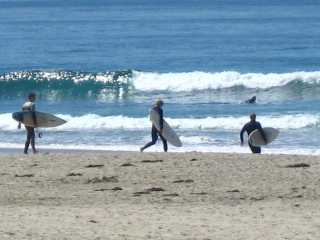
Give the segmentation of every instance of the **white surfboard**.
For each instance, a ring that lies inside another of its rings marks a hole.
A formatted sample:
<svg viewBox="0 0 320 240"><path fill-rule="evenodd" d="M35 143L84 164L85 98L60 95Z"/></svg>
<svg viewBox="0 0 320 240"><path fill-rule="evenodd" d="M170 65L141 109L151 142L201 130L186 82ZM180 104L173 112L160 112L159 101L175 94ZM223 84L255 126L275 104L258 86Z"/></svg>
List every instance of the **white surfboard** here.
<svg viewBox="0 0 320 240"><path fill-rule="evenodd" d="M163 122L163 134L162 134L165 139L174 146L179 147L183 146L182 145L182 143L180 140L178 136L175 132L165 120ZM157 129L158 131L160 128L160 117L158 113L156 111L152 110L150 112L150 119Z"/></svg>
<svg viewBox="0 0 320 240"><path fill-rule="evenodd" d="M66 121L60 118L48 113L45 113L36 111L35 114L36 114L37 126L38 127L46 128L55 127L59 126L65 123L66 123ZM26 126L35 127L34 124L32 114L32 112L16 112L12 114L12 118L17 121L21 122Z"/></svg>
<svg viewBox="0 0 320 240"><path fill-rule="evenodd" d="M267 142L265 142L259 130L258 129L253 131L249 136L249 141L252 145L257 147L267 145L269 144L277 138L280 132L277 129L269 127L265 127L267 128L263 128L263 130L267 139Z"/></svg>

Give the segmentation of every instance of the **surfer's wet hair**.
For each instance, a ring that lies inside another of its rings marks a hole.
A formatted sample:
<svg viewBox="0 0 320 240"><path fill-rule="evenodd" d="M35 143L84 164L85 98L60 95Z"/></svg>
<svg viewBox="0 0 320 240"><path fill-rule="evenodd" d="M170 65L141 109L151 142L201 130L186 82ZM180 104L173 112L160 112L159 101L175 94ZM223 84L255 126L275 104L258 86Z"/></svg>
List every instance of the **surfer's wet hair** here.
<svg viewBox="0 0 320 240"><path fill-rule="evenodd" d="M255 120L256 118L256 114L254 113L253 112L250 116L250 117L251 120Z"/></svg>
<svg viewBox="0 0 320 240"><path fill-rule="evenodd" d="M165 103L160 99L158 99L155 104L157 106L161 106Z"/></svg>
<svg viewBox="0 0 320 240"><path fill-rule="evenodd" d="M32 99L36 97L36 93L32 92L28 94L28 99Z"/></svg>

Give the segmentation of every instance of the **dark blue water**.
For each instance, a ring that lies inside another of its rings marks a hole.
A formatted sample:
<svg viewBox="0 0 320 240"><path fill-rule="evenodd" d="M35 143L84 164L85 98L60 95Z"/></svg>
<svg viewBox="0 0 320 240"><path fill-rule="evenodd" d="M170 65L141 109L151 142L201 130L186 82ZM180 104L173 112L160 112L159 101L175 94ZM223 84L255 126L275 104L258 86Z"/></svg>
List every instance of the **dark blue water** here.
<svg viewBox="0 0 320 240"><path fill-rule="evenodd" d="M37 106L39 110L58 114L69 121L66 125L46 131L40 142L43 146L76 148L123 149L135 150L149 139L148 109L158 97L165 100L165 113L169 122L178 132L185 144L182 150L229 151L248 151L238 146L239 131L251 112L256 112L263 125L279 128L282 134L266 151L283 152L318 153L319 131L320 74L319 70L320 54L320 2L310 0L273 1L256 0L242 1L221 0L211 1L170 1L134 0L86 1L82 0L52 1L0 0L0 97L3 103L0 107L0 137L5 140L4 146L19 146L23 141L23 132L16 130L16 123L10 118L10 113L19 109L29 91L36 91L39 97ZM257 105L242 104L245 100L254 95L258 97Z"/></svg>
<svg viewBox="0 0 320 240"><path fill-rule="evenodd" d="M0 72L39 69L62 69L88 71L99 71L129 69L140 69L144 71L177 72L188 72L196 70L207 71L217 71L234 70L244 72L285 72L318 70L320 57L319 48L320 29L319 2L291 0L279 1L272 0L240 1L195 1L188 0L183 2L179 1L122 0L62 1L1 1L0 16L1 47Z"/></svg>

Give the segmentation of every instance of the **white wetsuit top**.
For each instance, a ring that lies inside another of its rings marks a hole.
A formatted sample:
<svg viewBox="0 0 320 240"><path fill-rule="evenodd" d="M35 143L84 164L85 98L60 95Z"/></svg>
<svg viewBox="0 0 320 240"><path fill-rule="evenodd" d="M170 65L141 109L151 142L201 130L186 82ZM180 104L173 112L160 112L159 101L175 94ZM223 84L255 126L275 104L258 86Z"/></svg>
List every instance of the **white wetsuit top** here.
<svg viewBox="0 0 320 240"><path fill-rule="evenodd" d="M35 111L35 103L30 101L25 102L22 106L22 111Z"/></svg>

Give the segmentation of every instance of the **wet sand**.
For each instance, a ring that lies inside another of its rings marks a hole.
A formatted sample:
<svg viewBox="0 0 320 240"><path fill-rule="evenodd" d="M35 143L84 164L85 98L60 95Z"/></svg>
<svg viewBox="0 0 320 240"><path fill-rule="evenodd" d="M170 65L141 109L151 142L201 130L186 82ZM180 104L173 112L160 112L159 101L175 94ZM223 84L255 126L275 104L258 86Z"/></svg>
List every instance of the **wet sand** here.
<svg viewBox="0 0 320 240"><path fill-rule="evenodd" d="M25 156L15 154L0 156L0 220L0 239L172 239L244 239L320 239L320 157L312 156L270 155L257 156L244 154L174 153L92 152L79 152L77 153L53 153Z"/></svg>

